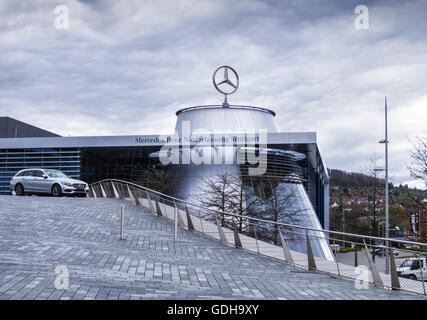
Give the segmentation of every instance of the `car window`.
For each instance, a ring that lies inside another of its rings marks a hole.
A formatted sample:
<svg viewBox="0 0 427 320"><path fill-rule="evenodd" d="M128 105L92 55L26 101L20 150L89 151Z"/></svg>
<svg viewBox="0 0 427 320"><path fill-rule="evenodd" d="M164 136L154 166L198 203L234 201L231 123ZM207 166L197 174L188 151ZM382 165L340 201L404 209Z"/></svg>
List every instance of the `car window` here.
<svg viewBox="0 0 427 320"><path fill-rule="evenodd" d="M58 170L45 170L47 175L52 178L70 178L62 172Z"/></svg>
<svg viewBox="0 0 427 320"><path fill-rule="evenodd" d="M420 261L418 260L414 260L412 264L412 265L411 269L413 270L420 269Z"/></svg>
<svg viewBox="0 0 427 320"><path fill-rule="evenodd" d="M412 265L412 260L408 259L404 261L401 265L401 267L411 267Z"/></svg>
<svg viewBox="0 0 427 320"><path fill-rule="evenodd" d="M34 172L34 176L37 177L43 177L44 173L40 170L35 170Z"/></svg>
<svg viewBox="0 0 427 320"><path fill-rule="evenodd" d="M28 170L24 172L23 176L27 176L26 177L30 176L34 176L34 170Z"/></svg>
<svg viewBox="0 0 427 320"><path fill-rule="evenodd" d="M19 172L15 175L18 177L19 177L24 175L26 171L22 171L20 172Z"/></svg>

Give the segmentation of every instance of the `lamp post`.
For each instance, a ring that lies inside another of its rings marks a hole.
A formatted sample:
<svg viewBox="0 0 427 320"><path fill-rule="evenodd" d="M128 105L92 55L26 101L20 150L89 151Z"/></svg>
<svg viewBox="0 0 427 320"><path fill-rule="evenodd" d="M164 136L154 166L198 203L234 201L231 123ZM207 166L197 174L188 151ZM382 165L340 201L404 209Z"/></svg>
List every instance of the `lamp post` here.
<svg viewBox="0 0 427 320"><path fill-rule="evenodd" d="M387 97L385 97L385 139L384 139L378 142L380 143L384 143L385 147L385 238L389 238L389 199L388 178L388 142L389 144L388 138L388 134L387 111ZM387 249L386 248L385 252L386 252L385 256L386 260L386 273L389 273L389 253ZM386 241L386 244L385 244L388 249L389 246L389 241Z"/></svg>
<svg viewBox="0 0 427 320"><path fill-rule="evenodd" d="M377 172L381 172L386 170L383 168L374 168L373 170L374 172L375 180L374 182L376 187L376 184ZM376 191L375 189L374 200L374 228L376 225L376 202L375 204L376 198ZM378 228L373 230L375 230L375 232L374 236L378 236Z"/></svg>

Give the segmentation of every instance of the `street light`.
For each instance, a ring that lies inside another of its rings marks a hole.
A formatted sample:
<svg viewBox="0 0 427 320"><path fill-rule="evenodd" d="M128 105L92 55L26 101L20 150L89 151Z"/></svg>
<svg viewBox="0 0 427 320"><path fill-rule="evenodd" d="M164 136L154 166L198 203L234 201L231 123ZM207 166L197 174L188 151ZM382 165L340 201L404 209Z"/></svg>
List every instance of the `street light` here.
<svg viewBox="0 0 427 320"><path fill-rule="evenodd" d="M389 201L388 178L388 143L389 143L388 139L387 106L387 97L385 97L385 138L379 141L379 143L381 143L385 145L385 238L389 238ZM388 258L389 253L387 249L386 251L386 273L390 272L389 271L389 256ZM389 241L386 241L386 246L389 247Z"/></svg>

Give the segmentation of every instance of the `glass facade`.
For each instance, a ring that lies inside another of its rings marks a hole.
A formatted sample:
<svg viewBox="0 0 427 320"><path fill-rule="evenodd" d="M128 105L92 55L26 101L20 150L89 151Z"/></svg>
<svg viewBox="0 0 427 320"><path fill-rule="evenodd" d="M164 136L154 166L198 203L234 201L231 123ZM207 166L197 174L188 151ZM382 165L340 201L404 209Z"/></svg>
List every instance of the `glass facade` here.
<svg viewBox="0 0 427 320"><path fill-rule="evenodd" d="M80 179L86 182L90 183L109 178L119 179L136 182L143 181L145 177L153 173L153 168L163 168L157 158L150 158L150 154L159 150L160 146L134 146L130 147L86 147L64 148L36 148L14 149L0 149L0 194L6 194L10 193L9 185L10 179L19 170L32 167L57 169L62 171L73 178ZM318 174L313 173L314 169L308 160L310 149L308 144L275 144L267 146L270 148L295 151L303 154L308 157L297 162L300 172L298 172L302 179L301 183L307 191L310 200L322 225L324 221L323 194L324 186ZM272 167L267 171L276 173L281 172L281 163L277 167ZM254 181L249 181L248 184L254 185Z"/></svg>
<svg viewBox="0 0 427 320"><path fill-rule="evenodd" d="M215 165L175 165L163 166L157 157L150 156L160 150L160 146L144 146L79 147L71 148L40 148L0 149L0 194L10 194L10 179L20 170L26 168L47 168L60 170L69 176L90 183L109 178L130 181L193 202L184 191L189 188L198 193L200 180L217 172ZM277 217L277 221L299 225L320 228L324 227L325 215L325 186L321 176L313 165L318 165L320 157L313 158L313 145L301 143L302 144L268 144L267 171L261 176L249 176L247 162L240 166L232 165L235 173L240 175L245 187L246 201L252 197L260 199L263 207L258 208L256 215L270 221L268 205L276 205L270 201L273 193L284 199L277 198L279 206L286 202L287 210ZM293 235L287 239L291 249L302 252L306 249L305 237L298 234L298 230L290 230ZM319 239L312 242L314 254L320 257L332 258L326 241ZM277 242L277 236L266 235L268 241ZM323 236L317 232L311 232L311 236L316 237ZM266 212L267 216L259 216L262 212Z"/></svg>
<svg viewBox="0 0 427 320"><path fill-rule="evenodd" d="M72 178L78 179L81 174L81 156L79 148L28 148L24 149L0 149L0 194L10 194L10 180L19 170L27 168L44 168L57 169L62 171Z"/></svg>
<svg viewBox="0 0 427 320"><path fill-rule="evenodd" d="M80 178L86 182L91 183L107 178L119 179L129 181L137 181L149 173L148 169L158 165L158 162L150 158L149 154L159 150L159 147L143 146L145 147L99 147L81 148L81 165L82 169Z"/></svg>

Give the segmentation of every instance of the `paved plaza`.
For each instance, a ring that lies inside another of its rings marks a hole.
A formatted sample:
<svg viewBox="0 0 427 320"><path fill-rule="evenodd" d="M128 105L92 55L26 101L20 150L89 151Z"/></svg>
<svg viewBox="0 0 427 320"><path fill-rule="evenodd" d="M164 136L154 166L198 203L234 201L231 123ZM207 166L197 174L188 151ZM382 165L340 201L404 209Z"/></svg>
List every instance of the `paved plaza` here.
<svg viewBox="0 0 427 320"><path fill-rule="evenodd" d="M178 242L173 242L173 224L164 218L154 216L143 208L135 206L127 201L111 199L30 197L0 196L0 299L317 299L426 299L422 296L400 291L393 291L375 288L371 286L367 289L356 289L353 281L335 277L322 273L289 266L280 261L224 245L214 239L206 238L200 233L179 229ZM69 289L55 289L55 279L65 266L68 271ZM120 207L125 204L126 223L124 240L120 240Z"/></svg>

